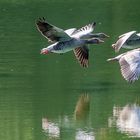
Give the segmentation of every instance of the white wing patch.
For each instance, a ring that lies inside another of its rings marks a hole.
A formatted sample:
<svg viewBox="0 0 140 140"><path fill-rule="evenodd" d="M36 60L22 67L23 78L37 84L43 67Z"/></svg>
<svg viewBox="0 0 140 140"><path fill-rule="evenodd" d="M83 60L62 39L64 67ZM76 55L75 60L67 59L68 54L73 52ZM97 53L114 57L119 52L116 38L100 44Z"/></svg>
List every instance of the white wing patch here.
<svg viewBox="0 0 140 140"><path fill-rule="evenodd" d="M76 32L76 28L73 28L65 30L65 34L66 32L70 37L75 30Z"/></svg>
<svg viewBox="0 0 140 140"><path fill-rule="evenodd" d="M136 33L138 34L136 35L140 37L140 33Z"/></svg>
<svg viewBox="0 0 140 140"><path fill-rule="evenodd" d="M94 28L96 24L97 23L94 23L87 25L73 32L74 33L70 36L76 38L80 38L92 32L93 32Z"/></svg>

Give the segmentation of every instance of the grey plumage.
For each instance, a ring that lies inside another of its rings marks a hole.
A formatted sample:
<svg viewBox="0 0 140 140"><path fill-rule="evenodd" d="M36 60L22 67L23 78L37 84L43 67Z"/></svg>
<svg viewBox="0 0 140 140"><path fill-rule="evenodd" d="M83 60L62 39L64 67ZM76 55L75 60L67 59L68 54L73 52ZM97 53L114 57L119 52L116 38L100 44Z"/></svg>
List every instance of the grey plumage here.
<svg viewBox="0 0 140 140"><path fill-rule="evenodd" d="M135 31L131 31L129 32L119 36L118 41L117 39L116 43L112 44L112 46L115 50L116 52L120 52L118 51L122 48L128 49L132 49L139 48L140 46L140 34Z"/></svg>
<svg viewBox="0 0 140 140"><path fill-rule="evenodd" d="M138 79L140 75L140 48L136 49L135 49L122 54L116 57L108 59L107 61L113 61L115 60L119 62L120 66L121 73L125 80L131 83L135 82L137 79L138 81Z"/></svg>
<svg viewBox="0 0 140 140"><path fill-rule="evenodd" d="M94 34L92 34L93 29L94 30L96 23L94 22L85 26L80 28L80 29L73 28L65 30L64 30L53 25L49 23L44 19L46 18L39 18L36 22L37 29L40 31L43 36L53 43L47 47L42 49L41 52L41 54L48 54L49 52L58 53L62 54L67 52L73 50L76 57L82 67L88 67L89 61L88 63L89 55L88 44L96 44L103 43L103 42L100 38L101 34L99 32L98 36L96 33L97 38L93 38L94 36Z"/></svg>

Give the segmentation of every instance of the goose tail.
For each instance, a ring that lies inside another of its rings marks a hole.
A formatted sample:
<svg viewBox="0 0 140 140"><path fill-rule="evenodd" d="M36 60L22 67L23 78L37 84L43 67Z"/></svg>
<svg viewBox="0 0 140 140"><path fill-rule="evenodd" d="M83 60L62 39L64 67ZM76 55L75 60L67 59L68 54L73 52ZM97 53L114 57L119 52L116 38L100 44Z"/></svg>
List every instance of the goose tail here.
<svg viewBox="0 0 140 140"><path fill-rule="evenodd" d="M116 58L111 58L107 59L108 63L110 61L115 61L119 60L115 57Z"/></svg>

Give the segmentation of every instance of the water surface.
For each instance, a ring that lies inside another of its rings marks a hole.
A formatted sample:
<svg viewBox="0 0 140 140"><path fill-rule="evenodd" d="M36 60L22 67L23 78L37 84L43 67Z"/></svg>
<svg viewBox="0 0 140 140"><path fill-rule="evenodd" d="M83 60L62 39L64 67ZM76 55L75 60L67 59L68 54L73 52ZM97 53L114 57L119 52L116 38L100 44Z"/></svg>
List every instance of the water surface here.
<svg viewBox="0 0 140 140"><path fill-rule="evenodd" d="M122 77L119 70L119 65L116 63L107 63L106 59L116 55L110 46L114 43L119 35L132 30L139 30L140 16L139 7L140 2L136 0L132 2L128 0L78 0L77 1L71 0L63 1L65 0L43 0L39 1L35 0L30 1L24 0L0 0L0 14L1 18L0 23L0 36L1 40L0 49L0 120L0 139L7 140L44 140L48 139L75 140L132 140L139 139L140 135L140 97L139 93L140 89L140 80L132 84L128 84ZM62 55L50 54L52 55L40 55L40 50L45 46L49 45L46 39L42 37L36 28L35 23L36 18L46 16L48 21L57 26L65 29L75 27L80 27L94 21L98 23L94 32L104 32L110 36L103 45L90 46L90 67L86 69L81 68L75 58L72 52ZM127 50L122 50L122 52Z"/></svg>

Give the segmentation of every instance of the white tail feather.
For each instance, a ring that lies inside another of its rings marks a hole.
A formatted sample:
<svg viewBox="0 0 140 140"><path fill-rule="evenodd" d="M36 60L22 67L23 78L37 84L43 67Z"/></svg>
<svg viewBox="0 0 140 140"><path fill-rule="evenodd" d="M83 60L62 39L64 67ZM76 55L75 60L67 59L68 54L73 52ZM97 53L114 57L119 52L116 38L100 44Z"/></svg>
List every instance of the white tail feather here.
<svg viewBox="0 0 140 140"><path fill-rule="evenodd" d="M115 58L111 58L107 59L107 61L117 61L117 59Z"/></svg>

